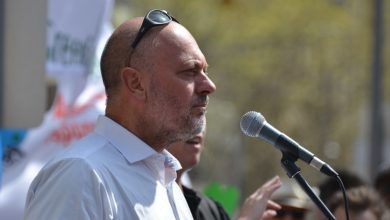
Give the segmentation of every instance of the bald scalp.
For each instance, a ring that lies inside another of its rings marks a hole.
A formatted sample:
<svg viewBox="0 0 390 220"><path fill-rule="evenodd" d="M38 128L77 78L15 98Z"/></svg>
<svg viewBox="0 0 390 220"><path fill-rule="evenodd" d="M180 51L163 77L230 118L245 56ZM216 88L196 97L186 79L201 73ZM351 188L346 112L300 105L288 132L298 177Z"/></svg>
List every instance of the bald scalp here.
<svg viewBox="0 0 390 220"><path fill-rule="evenodd" d="M127 21L120 25L113 33L107 42L102 54L100 66L101 68L102 77L107 96L107 105L119 90L121 82L121 72L123 68L128 67L134 68L138 71L152 73L156 71L156 56L166 52L158 49L161 44L176 44L181 41L177 37L177 30L185 30L192 37L186 29L181 25L175 22L172 22L167 25L157 26L149 30L143 37L135 49L133 49L131 45L135 38L143 21L143 17L138 17Z"/></svg>
<svg viewBox="0 0 390 220"><path fill-rule="evenodd" d="M100 66L103 80L108 98L112 95L112 94L119 86L121 80L120 77L120 71L128 64L128 60L132 50L131 44L134 40L140 26L142 22L143 17L139 17L131 20L126 21L115 30L112 34L107 42L102 54Z"/></svg>
<svg viewBox="0 0 390 220"><path fill-rule="evenodd" d="M166 59L173 58L169 53L173 50L180 48L185 48L189 41L192 41L197 48L199 48L194 38L186 28L180 24L175 22L170 22L168 25L156 26L147 32L139 43L131 56L130 66L149 73L153 73L158 71L158 61L166 62Z"/></svg>
<svg viewBox="0 0 390 220"><path fill-rule="evenodd" d="M156 71L156 65L155 60L161 55L167 52L160 48L161 44L167 45L176 42L180 42L175 33L176 33L178 29L182 29L186 30L183 26L175 22L171 22L166 25L156 26L152 28L144 35L131 56L130 66L138 69L152 73Z"/></svg>
<svg viewBox="0 0 390 220"><path fill-rule="evenodd" d="M131 45L135 38L143 21L143 17L138 17L127 21L120 25L112 34L108 40L102 53L100 65L103 81L108 98L109 99L118 88L121 81L120 71L126 66L137 67L140 69L148 68L152 68L153 62L147 62L152 57L149 57L149 51L153 51L156 45L155 37L158 27L154 27L152 31L148 31L137 46L135 51L131 46Z"/></svg>

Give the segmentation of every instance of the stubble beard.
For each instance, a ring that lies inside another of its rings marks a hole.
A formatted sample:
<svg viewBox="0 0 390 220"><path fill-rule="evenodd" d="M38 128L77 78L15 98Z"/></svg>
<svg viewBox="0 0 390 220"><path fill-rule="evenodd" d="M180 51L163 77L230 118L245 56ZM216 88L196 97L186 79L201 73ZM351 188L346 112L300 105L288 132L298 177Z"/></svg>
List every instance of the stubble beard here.
<svg viewBox="0 0 390 220"><path fill-rule="evenodd" d="M187 122L187 126L185 126L189 129L185 132L183 132L182 137L178 139L180 139L180 141L186 141L194 137L201 132L202 132L205 126L205 115L203 115L198 119L190 118L192 117L189 113L189 115L185 121Z"/></svg>
<svg viewBox="0 0 390 220"><path fill-rule="evenodd" d="M154 118L150 121L151 126L154 126L155 130L155 140L160 140L161 142L165 142L166 146L179 141L185 141L192 138L203 130L206 124L205 112L200 116L192 114L192 104L189 108L188 111L184 113L179 111L185 107L180 100L178 100L176 96L168 96L158 92L157 85L152 85L151 88L151 95L153 96L151 102L151 108L153 112L151 118Z"/></svg>
<svg viewBox="0 0 390 220"><path fill-rule="evenodd" d="M196 116L200 118L196 118L191 114L191 110L188 113L181 117L171 120L175 122L171 123L169 121L165 121L162 115L160 115L160 124L156 126L160 127L159 128L156 133L156 138L164 141L169 145L176 142L182 141L186 141L192 138L198 134L204 129L205 125L205 116ZM169 119L169 114L168 117Z"/></svg>

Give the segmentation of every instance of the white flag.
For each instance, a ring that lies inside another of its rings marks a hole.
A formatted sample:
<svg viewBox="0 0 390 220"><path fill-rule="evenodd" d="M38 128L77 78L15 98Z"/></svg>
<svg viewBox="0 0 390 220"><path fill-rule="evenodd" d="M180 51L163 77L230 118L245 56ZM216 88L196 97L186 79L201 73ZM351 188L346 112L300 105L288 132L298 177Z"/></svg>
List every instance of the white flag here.
<svg viewBox="0 0 390 220"><path fill-rule="evenodd" d="M17 160L12 161L12 165L6 167L3 173L3 184L0 190L0 219L22 220L27 190L34 177L46 162L56 154L62 151L72 142L79 139L87 134L94 128L97 116L104 113L106 97L99 69L92 66L98 64L103 45L113 30L109 21L113 0L69 0L65 1L55 0L49 0L49 11L49 20L48 36L53 36L48 44L48 52L53 53L49 50L58 50L58 39L68 39L64 41L60 41L60 45L68 48L61 51L54 51L56 56L62 54L60 59L49 57L47 67L49 75L54 76L57 81L57 93L52 107L46 114L42 123L39 127L28 130L25 138L19 148L23 156ZM79 42L90 43L89 47L94 53L88 55L92 60L84 63L83 59L90 59L86 57L73 57L72 53L81 52L76 48L84 43L74 43L74 38ZM97 40L91 39L91 35ZM92 70L97 71L92 74Z"/></svg>

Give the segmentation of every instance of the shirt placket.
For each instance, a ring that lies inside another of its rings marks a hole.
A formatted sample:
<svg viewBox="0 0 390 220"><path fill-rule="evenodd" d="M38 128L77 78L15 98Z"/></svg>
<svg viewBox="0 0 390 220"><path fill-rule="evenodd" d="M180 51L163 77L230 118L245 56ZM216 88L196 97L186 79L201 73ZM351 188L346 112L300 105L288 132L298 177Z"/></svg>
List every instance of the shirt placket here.
<svg viewBox="0 0 390 220"><path fill-rule="evenodd" d="M165 168L164 183L167 191L168 197L170 203L176 219L178 220L180 219L175 202L174 197L173 188L172 184L176 177L176 173L175 166L172 160L172 158L166 156L165 158L164 165Z"/></svg>
<svg viewBox="0 0 390 220"><path fill-rule="evenodd" d="M175 182L176 174L176 166L173 160L169 157L165 155L160 154L156 154L150 158L147 163L157 175L158 180L161 184L162 187L164 187L167 194L168 200L170 204L172 211L175 217L175 219L179 220L180 218L175 202L174 196L173 185L174 180Z"/></svg>

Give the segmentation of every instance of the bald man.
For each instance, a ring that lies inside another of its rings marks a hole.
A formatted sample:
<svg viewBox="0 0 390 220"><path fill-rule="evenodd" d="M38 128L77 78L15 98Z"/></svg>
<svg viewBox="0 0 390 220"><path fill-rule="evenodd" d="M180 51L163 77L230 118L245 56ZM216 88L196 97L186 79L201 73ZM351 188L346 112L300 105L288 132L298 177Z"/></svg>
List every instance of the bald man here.
<svg viewBox="0 0 390 220"><path fill-rule="evenodd" d="M206 59L189 31L163 10L152 10L143 18L136 18L125 22L116 29L108 41L101 58L101 71L107 95L106 115L99 117L94 131L82 140L70 146L68 150L50 161L40 172L30 186L26 202L25 220L82 219L100 220L107 219L193 219L179 186L175 182L176 170L180 169L180 164L165 148L174 142L186 140L203 130L205 123L205 116L208 103L208 95L214 92L216 88L208 76Z"/></svg>

